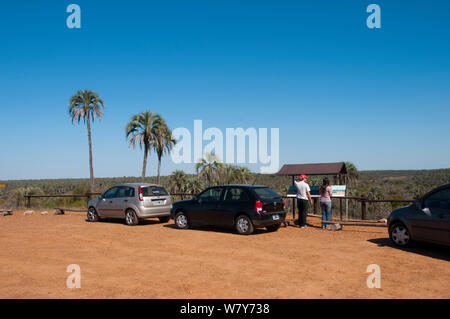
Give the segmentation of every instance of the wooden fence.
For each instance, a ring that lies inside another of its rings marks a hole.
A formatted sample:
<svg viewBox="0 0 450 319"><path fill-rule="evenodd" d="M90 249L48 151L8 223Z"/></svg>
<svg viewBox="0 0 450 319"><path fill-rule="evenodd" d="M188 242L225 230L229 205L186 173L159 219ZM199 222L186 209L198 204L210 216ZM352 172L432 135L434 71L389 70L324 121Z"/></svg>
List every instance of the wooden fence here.
<svg viewBox="0 0 450 319"><path fill-rule="evenodd" d="M368 204L379 203L410 203L415 200L400 200L378 199L371 199L364 197L340 197L332 199L339 201L339 209L338 211L339 215L338 219L344 220L344 214L343 201L355 201L360 204L360 216L361 220L367 220L367 210ZM86 198L86 207L89 200L96 196L100 195L102 193L87 193L83 195L60 194L48 195L25 195L27 202L27 207L31 208L31 199L36 198ZM295 219L296 205L296 198L282 196L283 199L287 201L287 205L286 210L292 214L292 218ZM193 197L195 195L188 193L176 193L171 194L173 202L174 201L186 199ZM313 206L311 209L313 214L316 215L320 210L318 198L313 198ZM334 217L336 220L336 209L334 209ZM345 213L345 219L348 219L348 215Z"/></svg>

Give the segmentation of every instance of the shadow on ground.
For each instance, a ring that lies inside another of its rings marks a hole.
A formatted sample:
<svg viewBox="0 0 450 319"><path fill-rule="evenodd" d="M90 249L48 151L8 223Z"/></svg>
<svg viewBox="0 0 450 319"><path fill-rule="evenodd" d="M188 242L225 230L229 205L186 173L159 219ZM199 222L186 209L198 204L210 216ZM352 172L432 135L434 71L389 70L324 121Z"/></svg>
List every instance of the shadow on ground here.
<svg viewBox="0 0 450 319"><path fill-rule="evenodd" d="M375 239L369 239L368 241L372 243L376 244L380 247L389 247L407 252L418 254L428 257L439 259L447 261L450 261L450 250L448 246L434 244L430 243L420 242L414 242L411 247L403 248L397 246L392 243L389 238L379 238Z"/></svg>
<svg viewBox="0 0 450 319"><path fill-rule="evenodd" d="M140 220L138 224L134 226L130 226L126 225L125 220L126 219L114 218L103 218L98 221L99 223L103 223L122 224L125 226L130 227L136 227L150 225L163 224L157 219L150 219ZM90 222L86 219L85 220L86 222Z"/></svg>
<svg viewBox="0 0 450 319"><path fill-rule="evenodd" d="M193 226L188 229L188 231L196 231L213 232L226 233L239 235L238 234L233 228L226 227L212 226ZM255 229L253 233L249 236L271 233L263 229ZM174 224L165 224L164 227L181 231L183 230L178 229Z"/></svg>

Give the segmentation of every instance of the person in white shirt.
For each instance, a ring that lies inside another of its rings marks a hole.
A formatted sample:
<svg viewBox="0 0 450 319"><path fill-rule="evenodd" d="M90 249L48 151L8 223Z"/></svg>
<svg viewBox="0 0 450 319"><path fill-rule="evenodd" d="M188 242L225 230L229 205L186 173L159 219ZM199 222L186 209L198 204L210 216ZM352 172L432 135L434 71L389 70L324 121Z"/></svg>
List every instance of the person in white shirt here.
<svg viewBox="0 0 450 319"><path fill-rule="evenodd" d="M310 187L306 182L308 178L305 174L299 175L299 181L295 181L295 185L297 188L297 201L299 217L298 218L298 225L302 228L308 227L306 223L306 219L308 212L308 207L313 205L312 200L310 193Z"/></svg>

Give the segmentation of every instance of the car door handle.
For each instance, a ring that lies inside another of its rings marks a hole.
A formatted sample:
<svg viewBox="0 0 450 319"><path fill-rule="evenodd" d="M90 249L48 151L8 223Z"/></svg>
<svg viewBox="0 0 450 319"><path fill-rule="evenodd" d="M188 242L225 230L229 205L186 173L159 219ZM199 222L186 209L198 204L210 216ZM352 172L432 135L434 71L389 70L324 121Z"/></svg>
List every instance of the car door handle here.
<svg viewBox="0 0 450 319"><path fill-rule="evenodd" d="M112 203L112 200L110 200L109 203Z"/></svg>
<svg viewBox="0 0 450 319"><path fill-rule="evenodd" d="M126 200L125 198L124 202L128 202L127 198Z"/></svg>

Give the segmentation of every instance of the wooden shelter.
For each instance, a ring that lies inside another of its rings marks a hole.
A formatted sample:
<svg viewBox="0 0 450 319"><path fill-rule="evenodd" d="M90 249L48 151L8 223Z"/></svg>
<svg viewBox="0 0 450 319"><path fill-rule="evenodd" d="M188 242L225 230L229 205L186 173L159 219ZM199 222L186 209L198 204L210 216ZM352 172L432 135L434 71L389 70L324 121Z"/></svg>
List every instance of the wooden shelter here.
<svg viewBox="0 0 450 319"><path fill-rule="evenodd" d="M276 175L287 176L292 176L292 185L294 185L296 175L297 176L303 174L310 176L318 175L327 176L336 176L339 183L341 185L346 183L347 170L346 167L345 162L336 162L332 163L322 163L300 164L285 164ZM295 200L293 200L293 217L295 220ZM340 214L342 220L342 199L340 199ZM316 198L315 200L314 207L314 211L316 211Z"/></svg>

